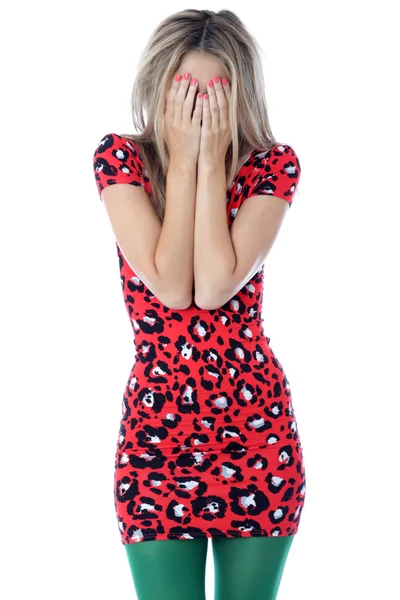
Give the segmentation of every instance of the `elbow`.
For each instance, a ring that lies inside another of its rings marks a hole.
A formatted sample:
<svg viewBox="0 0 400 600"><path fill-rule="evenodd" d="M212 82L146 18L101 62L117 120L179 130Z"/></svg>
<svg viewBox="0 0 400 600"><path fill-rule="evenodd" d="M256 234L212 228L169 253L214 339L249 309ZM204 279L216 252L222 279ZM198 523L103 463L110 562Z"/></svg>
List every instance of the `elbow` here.
<svg viewBox="0 0 400 600"><path fill-rule="evenodd" d="M185 310L189 308L192 304L192 297L187 296L183 297L175 295L163 299L163 305L172 310Z"/></svg>
<svg viewBox="0 0 400 600"><path fill-rule="evenodd" d="M214 292L213 294L211 293L207 296L200 297L198 296L195 297L195 302L198 307L204 310L215 310L223 306L226 302L222 297Z"/></svg>

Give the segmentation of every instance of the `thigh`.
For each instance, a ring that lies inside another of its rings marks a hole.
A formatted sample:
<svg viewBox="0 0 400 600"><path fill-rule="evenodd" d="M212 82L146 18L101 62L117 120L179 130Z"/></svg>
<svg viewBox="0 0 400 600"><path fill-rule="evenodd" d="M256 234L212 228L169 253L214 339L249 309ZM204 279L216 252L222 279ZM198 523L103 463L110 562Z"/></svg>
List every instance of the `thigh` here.
<svg viewBox="0 0 400 600"><path fill-rule="evenodd" d="M156 540L137 542L125 545L136 592L138 600L189 600L205 600L205 583L206 561L208 545L208 538L176 540Z"/></svg>
<svg viewBox="0 0 400 600"><path fill-rule="evenodd" d="M293 541L294 536L278 537L272 537L212 538L212 545L214 562L215 600L241 600L248 597L254 600L275 600L279 587L287 556Z"/></svg>

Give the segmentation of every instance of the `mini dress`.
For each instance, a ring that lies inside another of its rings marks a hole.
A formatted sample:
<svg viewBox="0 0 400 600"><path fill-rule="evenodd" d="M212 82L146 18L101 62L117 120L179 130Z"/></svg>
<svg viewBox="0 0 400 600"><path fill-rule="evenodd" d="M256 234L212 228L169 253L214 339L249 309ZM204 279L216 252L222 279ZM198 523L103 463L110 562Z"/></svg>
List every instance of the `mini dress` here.
<svg viewBox="0 0 400 600"><path fill-rule="evenodd" d="M132 269L115 240L123 296L134 339L135 355L122 396L122 411L116 443L113 490L115 511L121 542L127 544L156 540L226 537L291 536L297 533L305 500L306 480L303 452L291 395L289 380L265 333L262 313L264 282L264 265L225 305L213 310L199 309L194 300L189 308L182 310L168 308L157 298ZM298 185L301 171L299 160L293 148L286 144L278 144L268 151L252 150L226 194L226 214L229 229L246 198L260 194L272 194L284 199L291 205ZM106 186L122 183L141 187L150 194L151 186L137 143L114 132L102 137L95 149L93 159L94 175L99 197Z"/></svg>

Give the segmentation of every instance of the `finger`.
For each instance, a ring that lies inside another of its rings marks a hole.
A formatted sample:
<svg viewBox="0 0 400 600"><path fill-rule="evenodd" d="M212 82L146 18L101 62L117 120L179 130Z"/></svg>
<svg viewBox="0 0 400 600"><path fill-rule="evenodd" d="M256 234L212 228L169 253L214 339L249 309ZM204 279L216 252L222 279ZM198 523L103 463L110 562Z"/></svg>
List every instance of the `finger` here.
<svg viewBox="0 0 400 600"><path fill-rule="evenodd" d="M181 120L182 120L183 116L183 108L186 97L190 83L191 79L190 73L184 73L184 75L180 82L180 86L176 94L175 99L174 116Z"/></svg>
<svg viewBox="0 0 400 600"><path fill-rule="evenodd" d="M182 79L182 75L178 74L173 78L173 80L167 95L166 105L166 109L165 113L167 117L172 118L174 115L175 102L175 98L177 94L180 87L180 83Z"/></svg>
<svg viewBox="0 0 400 600"><path fill-rule="evenodd" d="M199 125L200 125L201 119L202 119L203 109L202 104L203 106L203 95L199 92L196 96L195 108L193 112L192 121Z"/></svg>
<svg viewBox="0 0 400 600"><path fill-rule="evenodd" d="M222 86L224 90L228 103L228 113L229 115L229 110L231 99L231 87L229 82L227 79L223 78L222 81Z"/></svg>
<svg viewBox="0 0 400 600"><path fill-rule="evenodd" d="M209 107L211 115L211 127L215 128L219 128L219 109L217 100L215 92L213 80L212 79L207 82L207 90L209 97Z"/></svg>
<svg viewBox="0 0 400 600"><path fill-rule="evenodd" d="M208 93L205 93L203 97L203 101L202 122L202 128L205 129L209 129L211 126L211 116L209 104L209 97Z"/></svg>
<svg viewBox="0 0 400 600"><path fill-rule="evenodd" d="M190 121L192 117L192 113L194 109L195 98L198 86L198 80L192 77L190 84L188 88L186 97L183 104L182 115L182 120Z"/></svg>
<svg viewBox="0 0 400 600"><path fill-rule="evenodd" d="M214 79L214 87L217 101L219 109L219 124L223 123L229 120L228 101L224 91L222 83L219 77L217 75Z"/></svg>

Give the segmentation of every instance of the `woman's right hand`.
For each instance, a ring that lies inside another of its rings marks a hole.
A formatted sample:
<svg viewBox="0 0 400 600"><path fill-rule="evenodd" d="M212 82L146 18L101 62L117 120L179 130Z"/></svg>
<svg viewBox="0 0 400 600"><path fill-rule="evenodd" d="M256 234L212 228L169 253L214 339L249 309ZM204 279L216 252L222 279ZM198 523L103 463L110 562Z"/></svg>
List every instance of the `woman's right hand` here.
<svg viewBox="0 0 400 600"><path fill-rule="evenodd" d="M166 105L162 125L162 133L168 147L170 158L178 161L191 159L197 163L200 141L202 110L202 98L197 98L198 81L191 78L190 74L186 73L186 77L182 77L178 82L174 76L169 92L166 99Z"/></svg>

